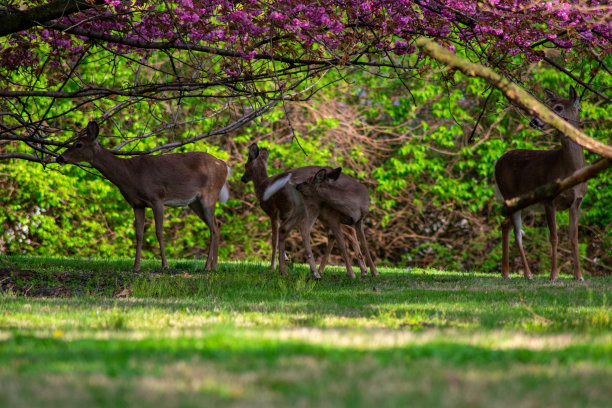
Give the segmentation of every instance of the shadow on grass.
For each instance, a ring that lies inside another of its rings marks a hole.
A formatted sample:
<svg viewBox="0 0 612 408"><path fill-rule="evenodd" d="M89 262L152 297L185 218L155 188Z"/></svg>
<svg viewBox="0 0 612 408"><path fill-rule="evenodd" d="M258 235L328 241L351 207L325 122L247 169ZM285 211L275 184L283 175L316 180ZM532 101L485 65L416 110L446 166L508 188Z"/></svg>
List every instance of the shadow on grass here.
<svg viewBox="0 0 612 408"><path fill-rule="evenodd" d="M381 268L381 277L347 278L342 267L329 268L319 283L308 279L308 268L304 265L295 265L287 276L280 276L263 264L236 262L221 262L217 271L210 272L202 271L203 261L178 260L170 263L171 270L161 272L157 270L135 273L130 270L131 260L105 260L11 257L12 269L4 269L0 291L7 295L46 297L58 296L51 303L55 306L73 307L78 299L84 298L90 307L116 305L123 308L162 308L167 311L180 311L186 308L214 313L276 313L296 316L286 320L297 325L320 325L328 317L378 319L392 328L454 327L513 328L527 327L537 330L585 329L598 331L612 328L612 321L607 303L611 294L611 277L591 277L585 283L566 278L552 284L543 276L530 281L519 278L507 280L494 275L457 273L432 270L405 270ZM143 269L157 263L154 259L143 264ZM130 296L129 301L113 298L122 295Z"/></svg>

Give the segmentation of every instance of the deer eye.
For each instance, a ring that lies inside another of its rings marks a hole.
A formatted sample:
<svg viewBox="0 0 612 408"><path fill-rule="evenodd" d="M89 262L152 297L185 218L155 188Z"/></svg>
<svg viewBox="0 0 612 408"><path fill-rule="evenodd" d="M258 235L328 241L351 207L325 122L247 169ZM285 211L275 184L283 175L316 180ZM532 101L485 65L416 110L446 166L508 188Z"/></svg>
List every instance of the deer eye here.
<svg viewBox="0 0 612 408"><path fill-rule="evenodd" d="M560 105L557 105L552 109L556 112L561 112L563 109L564 108Z"/></svg>
<svg viewBox="0 0 612 408"><path fill-rule="evenodd" d="M77 143L76 142L75 147L79 149L83 147L82 143Z"/></svg>

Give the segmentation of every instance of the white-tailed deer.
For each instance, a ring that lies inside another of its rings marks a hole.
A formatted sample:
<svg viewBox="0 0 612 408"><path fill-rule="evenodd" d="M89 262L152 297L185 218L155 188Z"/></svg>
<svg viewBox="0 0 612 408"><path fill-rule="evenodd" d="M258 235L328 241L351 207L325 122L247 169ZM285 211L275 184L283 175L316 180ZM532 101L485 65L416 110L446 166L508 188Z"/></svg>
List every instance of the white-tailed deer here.
<svg viewBox="0 0 612 408"><path fill-rule="evenodd" d="M256 196L264 212L270 217L272 232L272 256L271 260L272 270L276 265L276 252L278 247L279 271L282 275L286 274L285 241L289 233L294 227L298 226L302 237L311 274L316 279L320 279L313 257L310 242L310 230L318 215L318 204L304 199L291 184L287 184L290 178L301 182L318 170L321 166L307 166L269 177L267 172L268 150L264 148L260 149L255 142L249 148L248 157L245 167L245 172L241 179L245 183L253 181Z"/></svg>
<svg viewBox="0 0 612 408"><path fill-rule="evenodd" d="M310 231L319 214L324 224L331 228L332 223L330 219L334 217L333 211L321 211L320 202L303 196L295 189L294 184L304 182L319 170L325 168L320 166L306 166L276 175L268 178L267 165L269 154L267 149L258 147L256 143L249 147L248 161L245 165L245 172L242 178L243 182L253 181L256 195L264 212L270 217L272 233L271 241L272 245L271 266L274 270L276 266L276 254L278 248L279 271L282 275L286 273L285 239L293 227L298 226L301 234L312 276L319 280L328 257L324 257L322 265L317 273L310 243ZM349 263L347 266L347 273L351 278L355 276ZM333 236L329 236L328 246L333 244ZM361 260L360 267L364 272L365 268ZM328 247L327 255L332 250Z"/></svg>
<svg viewBox="0 0 612 408"><path fill-rule="evenodd" d="M341 168L323 168L307 180L296 185L297 190L304 196L315 200L321 203L321 211L322 217L326 217L335 237L338 242L343 256L347 265L349 261L343 239L340 224L355 226L356 231L362 253L364 253L372 275L379 276L370 254L364 232L363 222L369 211L370 198L366 187L354 179L341 172ZM333 214L329 218L328 214Z"/></svg>
<svg viewBox="0 0 612 408"><path fill-rule="evenodd" d="M331 226L333 221L328 219L328 214L331 210L334 219L339 219L339 216L332 210L327 207L327 211L320 211L319 218L325 226L326 225L328 232L328 240L325 251L321 259L318 271L321 276L324 273L327 262L336 241L334 230ZM342 240L345 237L349 239L357 260L362 276L367 276L367 269L354 227L342 224L341 227L342 230L339 234ZM347 253L342 251L342 245L345 245L344 241L339 245L347 270L347 275L351 277L355 276Z"/></svg>
<svg viewBox="0 0 612 408"><path fill-rule="evenodd" d="M114 184L118 187L122 195L134 210L136 238L136 250L134 270L139 271L144 230L145 208L151 207L154 215L156 235L159 242L163 269L168 267L164 246L163 227L164 205L175 207L189 206L210 228L210 242L207 261L205 267L208 270L216 269L220 234L215 214L215 205L218 200L225 202L228 197L227 180L229 176L229 169L224 161L202 152L179 153L159 155L146 155L125 159L119 158L98 143L99 126L94 120L87 125L84 133L57 158L59 164L88 162Z"/></svg>
<svg viewBox="0 0 612 408"><path fill-rule="evenodd" d="M521 149L509 151L498 160L495 166L495 176L497 187L505 200L523 195L549 182L567 177L575 171L585 166L585 161L583 148L567 137L557 132L562 148L553 150L533 150ZM580 268L578 246L578 224L581 204L587 190L586 182L562 192L553 199L543 201L552 249L552 263L550 279L554 281L558 277L557 254L558 240L556 222L556 211L569 209L569 233L572 249L574 276L576 279L583 280ZM503 245L502 276L509 277L509 240L510 230L514 225L514 234L525 270L524 276L530 280L532 276L522 244L521 212L517 211L501 223ZM549 100L549 106L555 113L577 128L579 124L580 102L575 88L569 87L569 98L565 98L550 90L546 90ZM535 117L529 124L536 128L544 128L545 123Z"/></svg>

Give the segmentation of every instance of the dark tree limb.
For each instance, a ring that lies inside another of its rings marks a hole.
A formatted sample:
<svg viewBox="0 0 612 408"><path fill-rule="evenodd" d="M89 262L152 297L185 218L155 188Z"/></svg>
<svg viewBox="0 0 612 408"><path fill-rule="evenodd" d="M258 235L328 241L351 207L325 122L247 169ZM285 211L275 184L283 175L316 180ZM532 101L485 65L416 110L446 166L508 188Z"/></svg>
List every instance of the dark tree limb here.
<svg viewBox="0 0 612 408"><path fill-rule="evenodd" d="M0 160L17 159L40 163L42 162L41 157L33 155L22 153L14 152L11 152L7 153L0 153Z"/></svg>
<svg viewBox="0 0 612 408"><path fill-rule="evenodd" d="M612 160L605 158L601 158L592 164L576 171L571 175L563 180L559 179L553 182L544 185L522 196L513 198L504 201L504 207L501 212L505 216L509 216L515 212L546 199L551 199L564 190L584 182L600 173L606 169L612 166Z"/></svg>
<svg viewBox="0 0 612 408"><path fill-rule="evenodd" d="M105 4L104 0L53 0L47 4L36 7L32 7L26 10L18 10L8 13L4 13L0 14L0 37L8 35L44 24L50 21L92 8L97 5Z"/></svg>

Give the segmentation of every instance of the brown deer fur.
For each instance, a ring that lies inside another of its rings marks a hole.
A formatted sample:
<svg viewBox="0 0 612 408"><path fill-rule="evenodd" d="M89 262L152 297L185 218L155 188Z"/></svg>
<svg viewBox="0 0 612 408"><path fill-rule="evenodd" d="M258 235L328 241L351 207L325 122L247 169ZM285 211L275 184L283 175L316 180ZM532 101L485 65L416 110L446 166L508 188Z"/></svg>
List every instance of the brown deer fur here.
<svg viewBox="0 0 612 408"><path fill-rule="evenodd" d="M324 211L333 211L334 215L329 222L345 259L348 259L339 224L354 225L362 252L364 253L372 275L379 276L370 254L364 232L363 222L369 211L370 198L366 187L354 179L341 172L341 168L332 169L324 168L304 182L297 184L296 188L305 197L309 197L320 202Z"/></svg>
<svg viewBox="0 0 612 408"><path fill-rule="evenodd" d="M495 176L497 187L505 200L523 195L549 182L567 177L575 171L585 166L585 161L583 148L567 137L557 132L561 142L561 148L552 150L531 150L521 149L509 151L498 160L495 167ZM586 182L562 192L552 200L543 201L552 249L552 263L550 279L554 281L558 277L557 254L558 240L556 222L556 211L569 209L569 232L572 249L574 275L576 279L583 280L580 268L578 248L578 224L581 204L587 190ZM509 235L512 227L525 270L525 277L531 280L532 274L523 250L521 231L521 212L517 211L501 223L503 244L502 267L502 276L509 277ZM550 90L545 90L549 98L549 105L555 113L577 127L579 123L580 103L576 90L570 86L569 98L565 98ZM530 122L533 127L542 128L545 124L536 117Z"/></svg>
<svg viewBox="0 0 612 408"><path fill-rule="evenodd" d="M221 197L224 202L228 197L227 179L230 171L225 162L203 152L180 153L160 155L146 155L125 159L117 157L98 143L99 126L94 120L87 125L85 132L56 159L59 164L88 162L114 184L118 187L122 195L134 210L136 237L136 250L134 270L139 271L144 228L145 208L150 207L153 211L157 238L159 242L163 269L168 267L164 247L163 226L164 206L189 206L208 226L211 232L208 256L205 268L209 270L216 269L220 236L219 227L214 213L217 200Z"/></svg>
<svg viewBox="0 0 612 408"><path fill-rule="evenodd" d="M306 166L268 177L267 164L269 155L268 150L264 148L260 149L256 144L252 144L249 149L248 161L245 165L245 172L242 178L243 182L253 181L256 195L264 212L270 217L272 233L271 241L272 245L271 265L274 270L276 263L276 254L278 248L279 271L282 275L286 273L285 239L293 227L298 226L301 234L312 276L319 279L324 270L325 264L334 242L333 234L329 236L327 252L317 273L310 243L310 232L315 221L320 216L323 223L329 227L333 225L335 216L333 211L322 210L319 202L303 196L295 189L294 184L303 182L324 167L318 166ZM347 263L347 274L353 277L355 276L349 263ZM365 267L361 260L360 267L363 271ZM339 238L339 246L343 245L345 241L341 242Z"/></svg>

